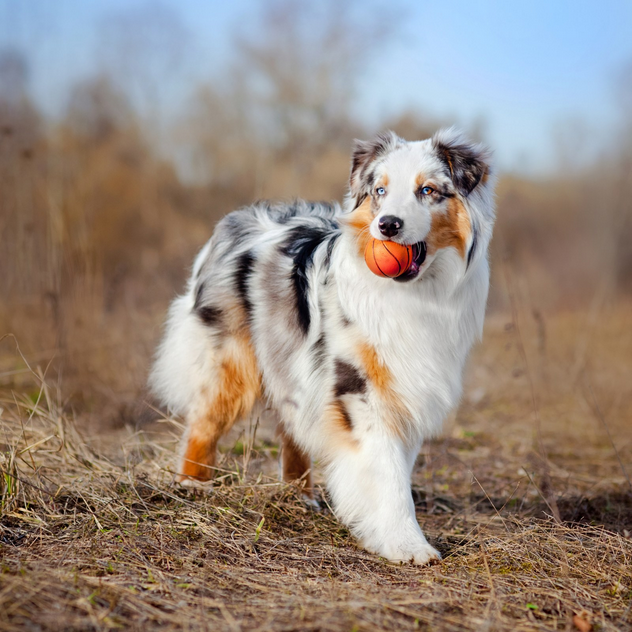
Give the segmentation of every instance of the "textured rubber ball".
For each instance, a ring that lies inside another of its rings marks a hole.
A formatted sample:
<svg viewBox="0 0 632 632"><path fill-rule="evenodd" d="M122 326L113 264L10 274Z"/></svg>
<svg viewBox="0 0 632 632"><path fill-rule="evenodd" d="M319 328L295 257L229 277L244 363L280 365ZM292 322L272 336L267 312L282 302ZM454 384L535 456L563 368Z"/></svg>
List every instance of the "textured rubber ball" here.
<svg viewBox="0 0 632 632"><path fill-rule="evenodd" d="M406 272L412 264L413 258L412 246L400 244L392 241L384 241L372 238L368 241L365 251L365 260L370 270L375 274L379 276L393 278L397 277Z"/></svg>

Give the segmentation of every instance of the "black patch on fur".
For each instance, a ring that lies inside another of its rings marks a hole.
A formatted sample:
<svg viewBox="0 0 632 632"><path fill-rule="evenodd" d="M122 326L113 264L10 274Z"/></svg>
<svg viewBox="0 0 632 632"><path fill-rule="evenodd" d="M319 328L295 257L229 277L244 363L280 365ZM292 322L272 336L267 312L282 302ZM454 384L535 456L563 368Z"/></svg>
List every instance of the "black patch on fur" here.
<svg viewBox="0 0 632 632"><path fill-rule="evenodd" d="M204 324L208 326L216 326L221 323L222 315L222 311L220 308L209 305L202 305L204 287L204 283L200 283L196 291L196 296L193 310Z"/></svg>
<svg viewBox="0 0 632 632"><path fill-rule="evenodd" d="M356 199L356 208L361 203L357 201L362 195L369 193L373 183L373 174L368 170L370 165L377 159L398 147L403 142L397 135L390 131L379 134L369 141L365 141L355 140L352 155L352 164L350 178L350 185L351 193Z"/></svg>
<svg viewBox="0 0 632 632"><path fill-rule="evenodd" d="M469 267L477 245L477 232L475 228L473 228L472 239L472 243L469 250L467 258L467 264L466 269L469 268Z"/></svg>
<svg viewBox="0 0 632 632"><path fill-rule="evenodd" d="M357 369L352 365L339 359L335 359L335 374L336 380L334 390L336 398L346 394L353 394L364 393L366 389L366 380L362 377Z"/></svg>
<svg viewBox="0 0 632 632"><path fill-rule="evenodd" d="M370 140L366 141L355 140L354 145L352 159L352 174L364 167L377 158L385 154L396 146L402 141L392 131L386 131L378 134Z"/></svg>
<svg viewBox="0 0 632 632"><path fill-rule="evenodd" d="M291 278L295 293L297 316L299 326L305 335L308 333L311 321L309 306L309 287L308 272L313 264L314 253L317 248L331 233L331 227L323 227L311 226L299 226L293 229L281 250L283 254L291 258L294 264L292 269Z"/></svg>
<svg viewBox="0 0 632 632"><path fill-rule="evenodd" d="M251 251L247 251L239 256L237 260L237 265L235 275L235 288L239 296L248 320L250 320L252 313L252 305L248 293L248 281L253 271L253 267L255 262L255 258Z"/></svg>
<svg viewBox="0 0 632 632"><path fill-rule="evenodd" d="M475 189L485 174L488 168L480 152L475 146L464 143L444 143L437 140L432 140L440 160L445 164L447 172L460 193L467 197Z"/></svg>
<svg viewBox="0 0 632 632"><path fill-rule="evenodd" d="M222 316L222 312L219 308L212 306L202 306L196 309L196 313L205 325L210 326L218 326L221 322Z"/></svg>

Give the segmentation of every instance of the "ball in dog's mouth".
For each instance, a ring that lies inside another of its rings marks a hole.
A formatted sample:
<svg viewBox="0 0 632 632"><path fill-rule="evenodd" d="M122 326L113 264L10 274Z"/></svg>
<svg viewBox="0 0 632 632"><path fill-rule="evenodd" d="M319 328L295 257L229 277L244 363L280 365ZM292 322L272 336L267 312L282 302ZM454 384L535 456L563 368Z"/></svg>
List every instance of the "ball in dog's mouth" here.
<svg viewBox="0 0 632 632"><path fill-rule="evenodd" d="M399 276L393 279L397 281L404 282L412 280L419 274L420 268L425 260L426 259L427 251L426 243L422 241L412 245L413 255L412 263L407 271Z"/></svg>

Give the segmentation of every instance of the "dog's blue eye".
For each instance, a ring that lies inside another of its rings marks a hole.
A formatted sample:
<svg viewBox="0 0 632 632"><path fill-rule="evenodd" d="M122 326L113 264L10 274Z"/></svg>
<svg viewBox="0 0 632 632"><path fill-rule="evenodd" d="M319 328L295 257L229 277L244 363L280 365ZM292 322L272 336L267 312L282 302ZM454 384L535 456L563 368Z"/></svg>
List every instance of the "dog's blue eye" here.
<svg viewBox="0 0 632 632"><path fill-rule="evenodd" d="M421 194L424 195L429 195L433 193L434 191L434 189L430 187L426 186L421 189Z"/></svg>
<svg viewBox="0 0 632 632"><path fill-rule="evenodd" d="M385 195L386 191L384 187L379 187L376 189L376 193L381 196Z"/></svg>

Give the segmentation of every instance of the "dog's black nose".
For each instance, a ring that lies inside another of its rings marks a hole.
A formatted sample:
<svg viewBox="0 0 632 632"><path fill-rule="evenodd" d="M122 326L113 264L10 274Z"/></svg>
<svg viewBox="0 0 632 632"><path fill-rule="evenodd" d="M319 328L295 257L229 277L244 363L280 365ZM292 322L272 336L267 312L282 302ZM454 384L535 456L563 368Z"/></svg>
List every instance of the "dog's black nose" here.
<svg viewBox="0 0 632 632"><path fill-rule="evenodd" d="M403 220L395 216L388 215L381 218L378 225L380 232L387 237L391 237L396 235L400 231L403 226Z"/></svg>

